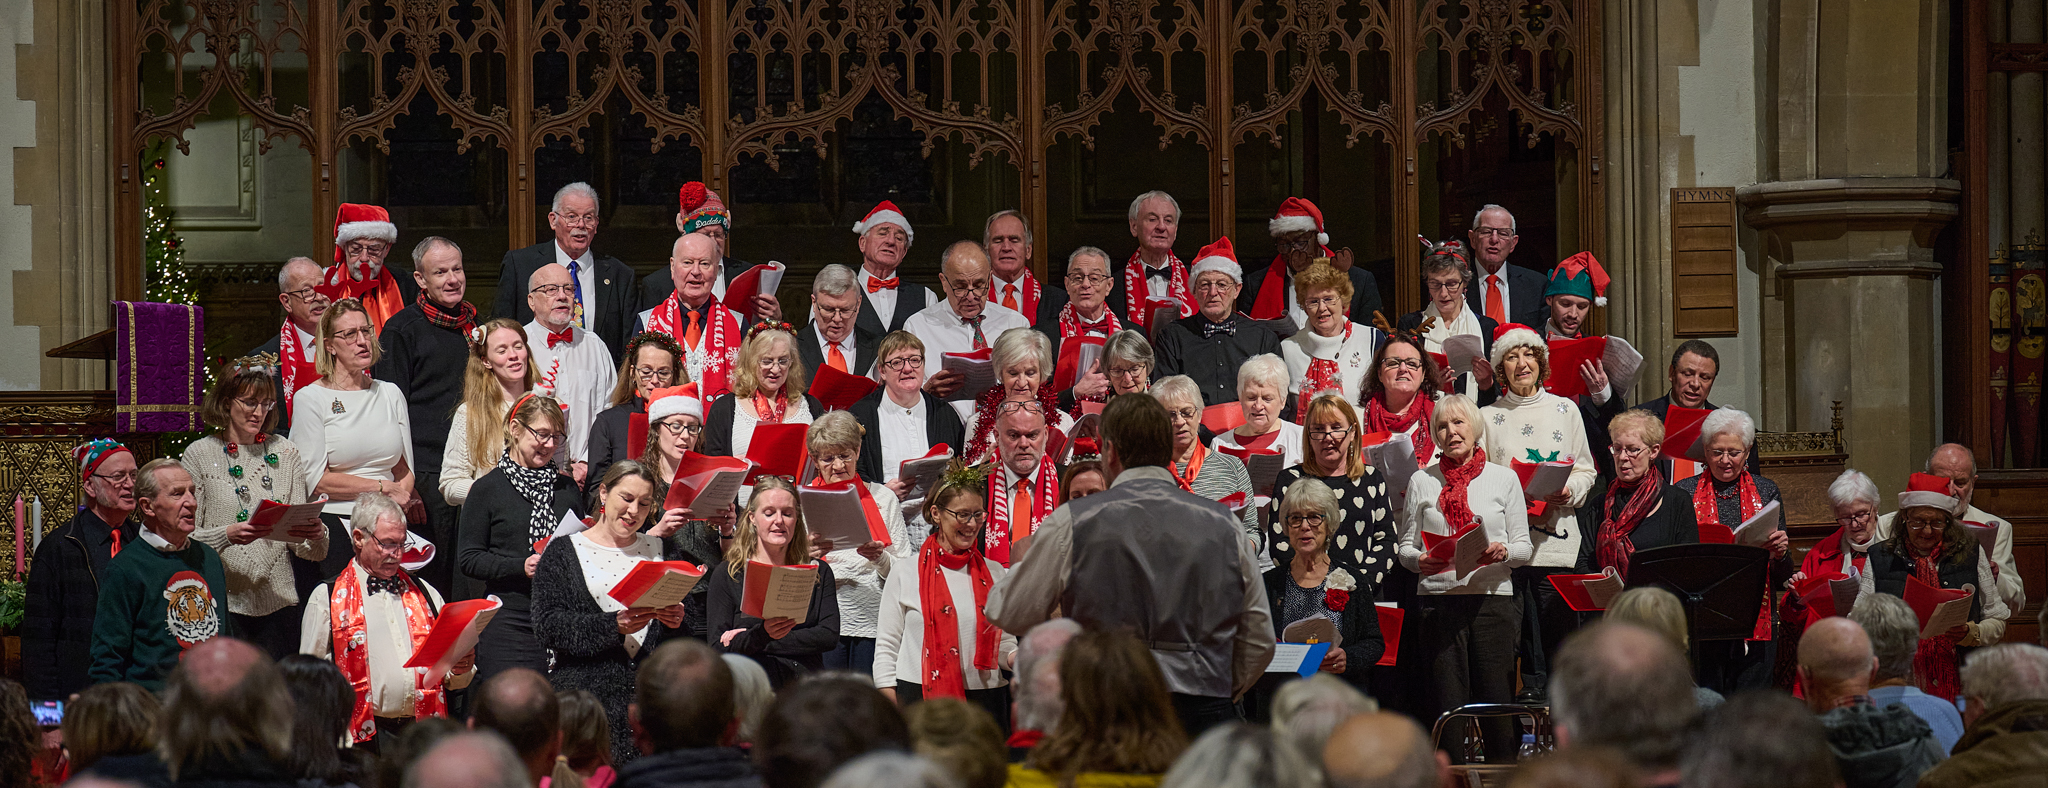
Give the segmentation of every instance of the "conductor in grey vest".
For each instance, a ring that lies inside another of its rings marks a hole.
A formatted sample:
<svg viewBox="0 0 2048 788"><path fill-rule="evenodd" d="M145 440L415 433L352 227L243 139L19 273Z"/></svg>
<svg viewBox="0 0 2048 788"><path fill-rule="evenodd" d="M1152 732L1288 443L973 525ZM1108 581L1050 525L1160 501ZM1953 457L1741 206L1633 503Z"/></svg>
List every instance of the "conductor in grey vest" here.
<svg viewBox="0 0 2048 788"><path fill-rule="evenodd" d="M1167 681L1177 714L1191 739L1211 726L1239 719L1234 702L1261 676L1275 651L1270 609L1255 557L1237 519L1221 504L1182 490L1166 467L1171 458L1172 434L1166 410L1150 395L1115 396L1102 414L1101 453L1111 489L1061 505L1019 546L1023 553L990 592L985 613L1003 630L1020 635L1061 612L1091 629L1124 629L1148 644Z"/></svg>

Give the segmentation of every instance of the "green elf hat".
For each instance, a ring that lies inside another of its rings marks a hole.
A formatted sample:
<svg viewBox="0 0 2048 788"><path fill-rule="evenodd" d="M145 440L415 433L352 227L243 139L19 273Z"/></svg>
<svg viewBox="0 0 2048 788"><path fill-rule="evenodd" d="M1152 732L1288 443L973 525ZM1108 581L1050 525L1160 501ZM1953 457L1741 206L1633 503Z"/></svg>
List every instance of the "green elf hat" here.
<svg viewBox="0 0 2048 788"><path fill-rule="evenodd" d="M1586 298L1598 306L1604 306L1608 303L1604 295L1610 281L1609 277L1595 257L1589 252L1580 252L1559 263L1551 272L1544 296L1568 295Z"/></svg>

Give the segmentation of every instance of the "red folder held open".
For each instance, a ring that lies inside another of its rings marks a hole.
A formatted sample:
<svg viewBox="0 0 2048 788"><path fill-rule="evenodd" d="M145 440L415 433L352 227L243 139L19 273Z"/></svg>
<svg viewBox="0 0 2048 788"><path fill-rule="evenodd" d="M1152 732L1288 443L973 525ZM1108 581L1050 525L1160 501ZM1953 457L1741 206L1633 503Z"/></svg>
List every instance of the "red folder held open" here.
<svg viewBox="0 0 2048 788"><path fill-rule="evenodd" d="M1543 383L1545 390L1560 397L1572 398L1590 393L1587 388L1580 370L1586 362L1604 359L1607 343L1607 336L1596 336L1571 339L1553 339L1548 342L1549 354L1549 375Z"/></svg>
<svg viewBox="0 0 2048 788"><path fill-rule="evenodd" d="M1660 448L1661 457L1672 459L1683 459L1701 463L1705 462L1704 447L1701 440L1701 431L1704 419L1712 411L1671 405L1664 420L1665 439Z"/></svg>
<svg viewBox="0 0 2048 788"><path fill-rule="evenodd" d="M1054 374L1053 384L1056 391L1065 391L1072 388L1080 376L1086 374L1089 370L1081 368L1079 360L1084 349L1091 346L1099 349L1103 347L1106 341L1104 337L1089 335L1082 335L1062 340Z"/></svg>
<svg viewBox="0 0 2048 788"><path fill-rule="evenodd" d="M808 424L760 424L755 427L746 457L758 466L747 479L748 485L759 475L783 476L793 480L802 480L808 459L805 439Z"/></svg>
<svg viewBox="0 0 2048 788"><path fill-rule="evenodd" d="M745 573L741 610L743 614L763 619L790 618L804 624L808 614L808 601L817 579L818 566L814 563L795 565L772 565L750 560Z"/></svg>
<svg viewBox="0 0 2048 788"><path fill-rule="evenodd" d="M1215 434L1222 434L1246 423L1241 404L1233 401L1209 406L1202 411L1201 424Z"/></svg>
<svg viewBox="0 0 2048 788"><path fill-rule="evenodd" d="M817 368L808 390L809 394L818 399L826 411L844 410L877 389L880 384L870 378L851 374L821 363Z"/></svg>
<svg viewBox="0 0 2048 788"><path fill-rule="evenodd" d="M608 592L609 596L629 608L666 607L680 602L704 575L704 569L687 561L643 561L638 564Z"/></svg>
<svg viewBox="0 0 2048 788"><path fill-rule="evenodd" d="M1922 637L1926 639L1931 634L1924 630L1936 614L1938 608L1945 604L1958 600L1966 600L1974 593L1974 589L1948 589L1931 586L1914 577L1908 576L1904 592L1903 599L1914 612L1923 629Z"/></svg>
<svg viewBox="0 0 2048 788"><path fill-rule="evenodd" d="M1396 664L1400 647L1402 626L1406 612L1392 605L1376 605L1375 610L1384 645L1384 651L1376 666L1391 666Z"/></svg>
<svg viewBox="0 0 2048 788"><path fill-rule="evenodd" d="M708 491L719 490L717 501L706 501L707 506L714 505L720 509L733 501L721 491L729 486L735 498L740 483L733 480L734 475L743 480L754 472L754 463L742 458L718 457L686 452L682 457L663 504L665 509L688 509ZM708 516L716 512L707 510L693 512L700 516Z"/></svg>
<svg viewBox="0 0 2048 788"><path fill-rule="evenodd" d="M1601 574L1571 575L1554 575L1549 577L1549 581L1573 611L1590 612L1603 611L1623 589L1623 582L1610 568Z"/></svg>
<svg viewBox="0 0 2048 788"><path fill-rule="evenodd" d="M842 493L850 490L859 507L861 520L865 527L865 539L841 539L857 530L848 512L838 509L813 508L806 506L817 517L807 517L806 521L811 524L813 533L833 540L835 545L856 545L879 541L884 547L893 545L893 540L868 487L863 480L856 478L829 484L808 484L798 490L800 499L804 498L806 492Z"/></svg>
<svg viewBox="0 0 2048 788"><path fill-rule="evenodd" d="M480 633L502 606L501 600L493 594L483 599L467 600L448 603L442 606L427 637L406 662L404 666L408 668L431 668L426 676L433 677L445 676L455 663L474 648Z"/></svg>
<svg viewBox="0 0 2048 788"><path fill-rule="evenodd" d="M772 296L786 270L786 266L779 262L771 261L765 264L753 267L728 282L726 294L721 301L724 306L743 316L754 314L753 298L765 291ZM773 282L766 288L762 287L764 275Z"/></svg>

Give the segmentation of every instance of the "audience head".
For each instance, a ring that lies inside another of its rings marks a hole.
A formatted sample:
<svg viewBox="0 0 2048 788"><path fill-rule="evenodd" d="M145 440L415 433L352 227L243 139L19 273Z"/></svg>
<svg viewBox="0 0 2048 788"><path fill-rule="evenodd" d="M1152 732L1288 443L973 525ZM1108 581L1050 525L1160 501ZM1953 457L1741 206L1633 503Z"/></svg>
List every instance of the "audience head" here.
<svg viewBox="0 0 2048 788"><path fill-rule="evenodd" d="M679 236L672 246L669 269L679 303L695 306L704 305L711 295L722 264L723 254L718 241L700 233L689 233Z"/></svg>
<svg viewBox="0 0 2048 788"><path fill-rule="evenodd" d="M1875 524L1880 504L1880 495L1874 483L1867 475L1854 469L1846 469L1829 487L1827 493L1835 520L1844 530L1844 537L1848 543L1841 546L1844 552L1850 549L1850 544L1868 544L1875 534Z"/></svg>
<svg viewBox="0 0 2048 788"><path fill-rule="evenodd" d="M137 511L145 528L181 548L196 526L196 494L192 477L180 461L169 458L158 458L143 465L137 473L135 484Z"/></svg>
<svg viewBox="0 0 2048 788"><path fill-rule="evenodd" d="M764 475L758 478L746 509L741 514L735 535L726 553L727 567L731 577L736 578L749 560L756 557L757 551L765 550L775 564L805 560L809 555L811 540L803 520L794 485L786 479Z"/></svg>
<svg viewBox="0 0 2048 788"><path fill-rule="evenodd" d="M993 274L1009 281L1017 281L1030 265L1033 254L1033 235L1028 222L1019 210L1007 209L992 214L985 223L983 245L985 252L991 260Z"/></svg>
<svg viewBox="0 0 2048 788"><path fill-rule="evenodd" d="M1124 631L1087 631L1073 637L1060 654L1059 678L1062 715L1048 737L1034 748L1027 762L1032 767L1063 780L1084 772L1115 772L1135 774L1164 774L1188 743L1171 705L1164 677L1146 645Z"/></svg>
<svg viewBox="0 0 2048 788"><path fill-rule="evenodd" d="M1083 631L1080 624L1069 618L1055 618L1032 627L1019 642L1012 696L1015 709L1014 720L1017 729L1044 732L1052 731L1063 713L1060 685L1060 654L1067 644Z"/></svg>
<svg viewBox="0 0 2048 788"><path fill-rule="evenodd" d="M1182 213L1175 199L1164 191L1154 190L1138 195L1131 204L1128 214L1130 233L1138 241L1141 255L1149 259L1160 259L1170 254L1177 238L1178 222Z"/></svg>
<svg viewBox="0 0 2048 788"><path fill-rule="evenodd" d="M400 571L402 554L408 537L407 520L402 508L392 499L380 493L370 492L358 495L349 522L349 534L356 561L362 570L377 578L388 579Z"/></svg>
<svg viewBox="0 0 2048 788"><path fill-rule="evenodd" d="M95 513L110 524L117 525L126 520L137 507L136 488L138 481L138 464L134 454L122 444L112 439L102 438L92 440L73 448L73 457L78 462L83 491Z"/></svg>
<svg viewBox="0 0 2048 788"><path fill-rule="evenodd" d="M1321 776L1322 755L1331 735L1337 727L1353 716L1378 712L1378 703L1331 674L1319 672L1307 679L1287 682L1274 694L1270 724L1276 743L1296 763L1302 764L1313 774Z"/></svg>
<svg viewBox="0 0 2048 788"><path fill-rule="evenodd" d="M1323 768L1331 788L1429 788L1440 785L1450 785L1448 757L1435 750L1428 734L1414 721L1404 716L1387 712L1357 714L1336 727L1321 754Z"/></svg>
<svg viewBox="0 0 2048 788"><path fill-rule="evenodd" d="M1967 447L1954 443L1947 443L1936 447L1927 460L1925 468L1926 473L1950 479L1952 483L1951 494L1959 500L1959 509L1971 505L1977 478L1977 467L1973 452Z"/></svg>
<svg viewBox="0 0 2048 788"><path fill-rule="evenodd" d="M665 333L654 331L644 331L632 337L627 343L616 382L609 400L612 406L624 405L638 398L643 408L651 401L656 390L680 385L688 381L688 374L684 369L684 352L677 340Z"/></svg>
<svg viewBox="0 0 2048 788"><path fill-rule="evenodd" d="M557 248L570 259L579 259L590 247L598 228L600 215L599 195L589 184L578 181L562 186L553 196L548 220Z"/></svg>
<svg viewBox="0 0 2048 788"><path fill-rule="evenodd" d="M910 751L911 742L907 726L896 706L876 689L851 676L825 674L807 677L780 690L764 720L753 753L768 788L815 788L842 765L862 755L879 750Z"/></svg>
<svg viewBox="0 0 2048 788"><path fill-rule="evenodd" d="M1868 638L1877 664L1871 680L1875 683L1909 680L1919 640L1919 622L1915 613L1901 598L1890 594L1874 593L1859 596L1848 618L1861 626Z"/></svg>
<svg viewBox="0 0 2048 788"><path fill-rule="evenodd" d="M1535 759L1518 763L1508 788L1636 788L1638 782L1636 770L1617 752L1603 748L1585 747L1547 753Z"/></svg>
<svg viewBox="0 0 2048 788"><path fill-rule="evenodd" d="M1109 486L1100 459L1077 459L1062 468L1060 475L1060 502L1062 503L1105 491Z"/></svg>
<svg viewBox="0 0 2048 788"><path fill-rule="evenodd" d="M1077 316L1084 318L1098 313L1105 307L1107 298L1113 286L1112 266L1108 254L1098 247L1082 246L1070 253L1067 262L1065 281L1067 290Z"/></svg>
<svg viewBox="0 0 2048 788"><path fill-rule="evenodd" d="M1877 664L1870 640L1859 625L1850 619L1837 616L1824 619L1807 627L1798 644L1798 673L1806 702L1817 714L1832 709L1841 698L1864 694L1868 689Z"/></svg>
<svg viewBox="0 0 2048 788"><path fill-rule="evenodd" d="M970 320L981 316L986 305L992 273L987 253L976 243L964 240L955 242L946 249L942 256L941 277L946 299L954 313L962 320Z"/></svg>
<svg viewBox="0 0 2048 788"><path fill-rule="evenodd" d="M1671 404L1691 408L1701 408L1710 396L1714 381L1718 374L1719 356L1713 345L1698 339L1688 339L1680 344L1674 352L1667 374L1671 388L1669 396Z"/></svg>
<svg viewBox="0 0 2048 788"><path fill-rule="evenodd" d="M1132 396L1113 397L1102 412L1100 436L1104 465L1112 484L1124 469L1145 466L1167 466L1172 462L1173 428L1165 408L1153 396Z"/></svg>
<svg viewBox="0 0 2048 788"><path fill-rule="evenodd" d="M0 786L7 788L30 788L33 763L43 744L43 737L24 687L11 679L0 678Z"/></svg>
<svg viewBox="0 0 2048 788"><path fill-rule="evenodd" d="M863 755L848 762L832 773L831 777L822 783L821 788L970 788L943 765L923 756L893 751L880 751Z"/></svg>
<svg viewBox="0 0 2048 788"><path fill-rule="evenodd" d="M412 251L414 281L421 289L421 295L444 310L457 311L466 291L466 275L464 269L462 252L458 245L443 236L428 236L419 242Z"/></svg>
<svg viewBox="0 0 2048 788"><path fill-rule="evenodd" d="M1655 586L1641 586L1625 590L1610 603L1602 620L1634 625L1662 636L1683 655L1689 647L1688 624L1682 604L1676 596L1664 588Z"/></svg>
<svg viewBox="0 0 2048 788"><path fill-rule="evenodd" d="M824 267L813 280L811 296L813 321L826 342L841 343L853 332L864 296L856 288L857 280L853 269L839 264L831 264Z"/></svg>
<svg viewBox="0 0 2048 788"><path fill-rule="evenodd" d="M278 419L278 389L269 369L255 366L237 366L231 363L221 371L219 379L207 393L201 407L201 420L210 427L239 434L246 440L253 440L253 436L271 432Z"/></svg>
<svg viewBox="0 0 2048 788"><path fill-rule="evenodd" d="M878 345L876 356L876 373L884 387L895 398L914 402L923 395L919 391L925 378L924 361L925 346L913 333L898 330L885 335Z"/></svg>
<svg viewBox="0 0 2048 788"><path fill-rule="evenodd" d="M612 760L610 727L604 707L596 696L588 690L576 689L559 695L561 742L560 752L551 776L551 784L559 787L581 783L580 773L592 771L598 767L611 765Z"/></svg>
<svg viewBox="0 0 2048 788"><path fill-rule="evenodd" d="M1314 396L1303 416L1304 440L1303 455L1304 465L1313 475L1344 476L1355 480L1363 476L1366 469L1361 442L1362 432L1357 412L1339 393L1329 392Z"/></svg>
<svg viewBox="0 0 2048 788"><path fill-rule="evenodd" d="M1271 730L1241 722L1234 722L1212 728L1196 740L1166 773L1160 784L1161 788L1286 788L1313 784L1314 772L1296 759L1292 751L1280 746Z"/></svg>
<svg viewBox="0 0 2048 788"><path fill-rule="evenodd" d="M2013 703L2048 700L2048 648L2026 643L2006 643L1976 650L1965 659L1959 673L1966 702L1965 723L1972 725L1984 714Z"/></svg>
<svg viewBox="0 0 2048 788"><path fill-rule="evenodd" d="M667 640L639 665L634 701L628 712L640 750L649 755L676 750L729 746L739 726L735 674L713 647L693 639Z"/></svg>
<svg viewBox="0 0 2048 788"><path fill-rule="evenodd" d="M916 753L938 765L955 777L964 788L1003 788L1007 779L1007 755L1004 737L995 720L978 705L956 698L929 698L906 709L907 722Z"/></svg>
<svg viewBox="0 0 2048 788"><path fill-rule="evenodd" d="M732 372L732 388L736 399L744 401L760 393L793 404L800 402L807 387L805 371L796 354L794 337L787 331L757 325L742 345Z"/></svg>
<svg viewBox="0 0 2048 788"><path fill-rule="evenodd" d="M1101 366L1108 378L1113 394L1143 393L1149 389L1150 377L1155 367L1155 354L1144 333L1131 329L1124 329L1111 334L1105 343Z"/></svg>
<svg viewBox="0 0 2048 788"><path fill-rule="evenodd" d="M322 282L324 269L310 257L292 257L282 266L278 274L279 300L284 308L287 320L306 334L315 334L321 317L333 300L327 294L314 289Z"/></svg>
<svg viewBox="0 0 2048 788"><path fill-rule="evenodd" d="M1476 404L1469 398L1461 394L1451 394L1439 401L1432 411L1430 427L1432 435L1443 456L1456 462L1462 462L1473 457L1485 435L1484 424L1480 418Z"/></svg>
<svg viewBox="0 0 2048 788"><path fill-rule="evenodd" d="M1487 273L1498 273L1518 243L1516 220L1508 210L1499 205L1487 204L1474 214L1472 225L1468 237L1474 256Z"/></svg>
<svg viewBox="0 0 2048 788"><path fill-rule="evenodd" d="M284 764L292 778L330 784L360 781L369 776L356 771L355 764L344 761L336 743L345 740L356 699L353 687L333 662L304 654L293 654L277 662L292 705L291 748Z"/></svg>
<svg viewBox="0 0 2048 788"><path fill-rule="evenodd" d="M734 696L738 725L735 743L752 743L755 739L760 724L774 700L775 692L764 668L752 659L740 654L722 654L722 659L732 674L734 682Z"/></svg>
<svg viewBox="0 0 2048 788"><path fill-rule="evenodd" d="M1804 704L1784 693L1767 689L1738 693L1705 714L1693 729L1679 769L1683 788L1833 788L1841 784L1835 756L1821 722Z"/></svg>
<svg viewBox="0 0 2048 788"><path fill-rule="evenodd" d="M406 772L429 750L443 740L466 731L463 723L446 717L429 717L404 728L394 740L380 742L375 767L378 785L388 788L404 785ZM524 775L523 768L518 773Z"/></svg>
<svg viewBox="0 0 2048 788"><path fill-rule="evenodd" d="M74 772L84 771L104 757L135 755L150 752L158 746L162 706L156 695L136 684L124 682L98 683L80 692L66 707L62 727L65 750L69 752Z"/></svg>
<svg viewBox="0 0 2048 788"><path fill-rule="evenodd" d="M1612 418L1609 423L1610 451L1614 458L1617 479L1632 486L1644 479L1654 467L1665 434L1662 420L1648 410L1637 408L1628 410Z"/></svg>
<svg viewBox="0 0 2048 788"><path fill-rule="evenodd" d="M403 788L529 788L537 783L537 778L530 777L530 762L523 764L521 756L502 736L486 731L472 731L452 734L434 743L405 771Z"/></svg>
<svg viewBox="0 0 2048 788"><path fill-rule="evenodd" d="M527 782L533 783L550 774L561 744L559 699L552 686L544 676L530 669L514 668L499 673L484 682L472 699L471 729L494 732L509 744L528 773ZM414 774L408 773L408 785Z"/></svg>
<svg viewBox="0 0 2048 788"><path fill-rule="evenodd" d="M1607 746L1619 750L1639 768L1650 772L1674 767L1685 739L1685 728L1698 713L1690 669L1685 658L1666 637L1627 623L1601 622L1570 635L1552 661L1549 691L1552 715L1561 746Z"/></svg>
<svg viewBox="0 0 2048 788"><path fill-rule="evenodd" d="M293 719L290 694L276 665L262 652L244 641L218 636L187 650L166 681L163 697L161 753L174 779L182 772L205 762L235 759L252 750L278 764L284 763L292 747Z"/></svg>
<svg viewBox="0 0 2048 788"><path fill-rule="evenodd" d="M998 452L1004 464L1014 474L1021 476L1036 472L1046 456L1051 432L1044 407L1037 399L1005 401L996 406L998 412L995 436Z"/></svg>

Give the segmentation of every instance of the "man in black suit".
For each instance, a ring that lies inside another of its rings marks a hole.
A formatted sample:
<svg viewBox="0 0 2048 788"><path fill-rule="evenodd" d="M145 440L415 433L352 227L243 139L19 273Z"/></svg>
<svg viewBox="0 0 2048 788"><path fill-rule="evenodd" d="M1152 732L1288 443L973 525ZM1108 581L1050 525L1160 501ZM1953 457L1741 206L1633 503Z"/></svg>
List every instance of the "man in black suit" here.
<svg viewBox="0 0 2048 788"><path fill-rule="evenodd" d="M678 232L685 235L697 232L716 241L722 261L713 281L713 297L723 299L729 282L757 265L729 257L729 240L731 229L731 213L716 193L708 190L702 182L691 181L679 189L679 211L676 216ZM665 266L650 274L642 280L638 312L650 310L664 302L675 290L672 274ZM744 310L743 318L755 321L781 321L781 309L775 293L763 293L756 296L753 310Z"/></svg>
<svg viewBox="0 0 2048 788"><path fill-rule="evenodd" d="M1719 359L1717 350L1710 343L1697 339L1688 339L1674 351L1667 373L1670 389L1666 396L1640 404L1636 408L1648 411L1662 420L1667 418L1671 405L1711 411L1720 408L1708 400L1718 371ZM1672 459L1659 457L1657 466L1668 482L1674 483L1704 470L1704 463L1687 461L1682 465ZM1748 461L1748 469L1753 474L1760 473L1760 462L1756 451L1751 451Z"/></svg>
<svg viewBox="0 0 2048 788"><path fill-rule="evenodd" d="M901 461L924 456L934 446L945 444L957 455L962 449L966 431L955 410L938 396L923 390L925 346L915 335L899 331L882 338L878 351L881 359L876 368L883 386L847 408L859 422L867 426L856 472L866 481L886 484L901 500L910 490L899 478Z"/></svg>
<svg viewBox="0 0 2048 788"><path fill-rule="evenodd" d="M247 355L272 354L278 359L273 377L277 386L278 422L274 429L277 434L288 435L290 428L290 401L292 392L321 378L314 366L318 322L331 302L329 297L316 289L324 273L322 267L310 257L292 257L285 264L278 274L279 300L284 308L286 318L278 333L273 333L266 342L250 351ZM292 333L293 346L285 349L283 338L286 333Z"/></svg>
<svg viewBox="0 0 2048 788"><path fill-rule="evenodd" d="M1281 341L1272 331L1239 315L1235 308L1241 286L1242 271L1226 237L1199 251L1190 270L1195 281L1196 296L1201 312L1160 328L1154 341L1160 376L1187 375L1199 386L1205 407L1238 400L1238 367L1256 355L1281 353Z"/></svg>
<svg viewBox="0 0 2048 788"><path fill-rule="evenodd" d="M509 252L504 256L492 315L527 323L535 318L527 304L527 283L534 272L551 263L569 268L575 288L575 316L572 323L602 338L617 365L630 336L638 306L636 272L615 257L596 255L591 248L599 225L598 194L585 182L567 184L555 193L549 218L553 240Z"/></svg>
<svg viewBox="0 0 2048 788"><path fill-rule="evenodd" d="M1506 260L1518 243L1515 218L1506 209L1498 205L1488 204L1475 214L1473 225L1468 234L1470 248L1478 266L1472 285L1466 289L1467 304L1477 313L1494 319L1496 323L1517 323L1539 330L1548 318L1548 309L1544 299L1547 279L1543 273L1520 266L1509 265Z"/></svg>
<svg viewBox="0 0 2048 788"><path fill-rule="evenodd" d="M1373 315L1383 307L1375 276L1352 264L1352 253L1348 248L1333 253L1327 246L1329 238L1320 210L1307 199L1289 197L1269 223L1269 234L1274 238L1279 254L1265 266L1245 274L1236 309L1257 320L1266 321L1289 317L1298 331L1306 326L1308 317L1294 297L1293 277L1304 270L1318 257L1330 258L1334 266L1346 273L1354 292L1348 312L1353 322L1371 325Z"/></svg>
<svg viewBox="0 0 2048 788"><path fill-rule="evenodd" d="M798 354L808 380L816 381L817 368L829 364L854 376L867 376L873 367L878 338L857 329L856 323L861 297L855 288L855 275L851 268L837 264L829 264L813 279L811 296L812 318L810 325L797 331Z"/></svg>
<svg viewBox="0 0 2048 788"><path fill-rule="evenodd" d="M1033 235L1022 213L1013 209L1006 209L990 216L985 225L983 245L991 260L993 272L989 301L1018 312L1031 320L1033 327L1057 340L1057 319L1061 309L1070 300L1066 291L1050 284L1038 282L1030 266L1033 253Z"/></svg>

